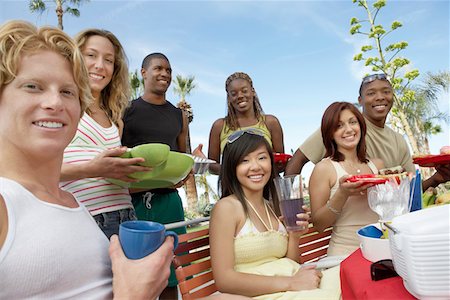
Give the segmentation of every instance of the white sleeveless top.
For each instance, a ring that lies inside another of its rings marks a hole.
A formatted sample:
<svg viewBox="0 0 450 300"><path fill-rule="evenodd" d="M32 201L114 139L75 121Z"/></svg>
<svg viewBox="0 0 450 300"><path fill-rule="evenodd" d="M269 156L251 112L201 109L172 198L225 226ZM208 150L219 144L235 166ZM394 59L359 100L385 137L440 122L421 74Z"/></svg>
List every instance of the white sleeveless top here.
<svg viewBox="0 0 450 300"><path fill-rule="evenodd" d="M41 201L21 185L14 181L0 177L0 193L5 201L8 220L8 232L4 244L0 249L0 299L112 299L112 276L111 265L108 253L109 244L107 239L83 205L76 208L70 208Z"/></svg>
<svg viewBox="0 0 450 300"><path fill-rule="evenodd" d="M363 195L357 195L349 196L347 200L342 209L341 213L336 220L333 226L348 225L366 225L372 223L377 222L378 218L375 212L370 209L367 198L367 192ZM335 169L337 177L335 185L332 188L330 192L330 200L337 190L339 186L339 178L345 175L349 175L337 161L330 160ZM370 159L367 164L370 169L374 174L378 174L378 170Z"/></svg>
<svg viewBox="0 0 450 300"><path fill-rule="evenodd" d="M359 241L356 231L361 227L378 221L378 217L376 213L371 210L368 204L367 193L363 195L355 195L349 196L334 224L332 233L327 252L328 256L339 255L347 255L359 248ZM339 178L348 174L339 163L330 159L335 169L337 177L335 185L331 188L330 199L339 187ZM379 173L376 167L370 159L367 165L374 174Z"/></svg>

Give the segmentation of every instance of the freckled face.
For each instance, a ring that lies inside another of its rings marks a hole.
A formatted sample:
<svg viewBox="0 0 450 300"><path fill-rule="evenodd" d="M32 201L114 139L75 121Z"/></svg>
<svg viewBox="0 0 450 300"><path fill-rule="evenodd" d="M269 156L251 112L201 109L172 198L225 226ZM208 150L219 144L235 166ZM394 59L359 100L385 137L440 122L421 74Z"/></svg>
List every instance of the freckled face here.
<svg viewBox="0 0 450 300"><path fill-rule="evenodd" d="M81 111L79 91L73 77L71 65L64 57L55 52L46 50L30 55L23 56L19 63L17 77L11 82L2 88L0 95L0 138L2 149L16 148L25 153L54 156L58 152L62 152L72 139L76 131Z"/></svg>
<svg viewBox="0 0 450 300"><path fill-rule="evenodd" d="M102 90L111 82L114 71L115 54L114 47L110 40L101 36L95 35L88 38L82 50L86 66L89 73L89 80L91 91L94 97L98 99Z"/></svg>

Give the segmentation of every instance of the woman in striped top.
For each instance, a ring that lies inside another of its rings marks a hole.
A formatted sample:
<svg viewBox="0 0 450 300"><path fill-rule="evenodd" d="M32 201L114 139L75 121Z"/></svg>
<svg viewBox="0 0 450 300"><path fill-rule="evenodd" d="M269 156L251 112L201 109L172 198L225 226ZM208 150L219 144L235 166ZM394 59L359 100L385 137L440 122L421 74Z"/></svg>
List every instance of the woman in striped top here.
<svg viewBox="0 0 450 300"><path fill-rule="evenodd" d="M128 182L133 181L128 175L138 171L148 171L149 169L135 164L142 162L143 158L134 158L124 159L118 157L126 151L126 147L121 146L121 136L123 125L121 118L130 97L127 60L122 46L118 40L112 33L105 30L89 29L79 33L75 39L84 56L85 63L89 76L89 82L94 101L88 108L81 119L75 136L65 151L61 179L61 188L71 192L90 212L99 226L108 238L113 234L117 234L120 223L127 220L136 219L128 189L110 182L105 178L113 178Z"/></svg>

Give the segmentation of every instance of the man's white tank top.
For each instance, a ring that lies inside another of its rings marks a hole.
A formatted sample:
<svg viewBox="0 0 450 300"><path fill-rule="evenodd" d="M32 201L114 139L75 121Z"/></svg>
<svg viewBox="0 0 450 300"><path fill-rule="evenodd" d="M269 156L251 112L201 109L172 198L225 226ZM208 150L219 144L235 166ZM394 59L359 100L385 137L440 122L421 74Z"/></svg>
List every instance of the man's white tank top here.
<svg viewBox="0 0 450 300"><path fill-rule="evenodd" d="M0 177L0 192L6 204L8 223L8 232L4 243L0 250L0 299L65 299L69 298L86 299L112 299L112 275L110 259L108 253L109 244L107 239L83 205L76 208L70 208L42 201L37 198L21 185L14 181Z"/></svg>

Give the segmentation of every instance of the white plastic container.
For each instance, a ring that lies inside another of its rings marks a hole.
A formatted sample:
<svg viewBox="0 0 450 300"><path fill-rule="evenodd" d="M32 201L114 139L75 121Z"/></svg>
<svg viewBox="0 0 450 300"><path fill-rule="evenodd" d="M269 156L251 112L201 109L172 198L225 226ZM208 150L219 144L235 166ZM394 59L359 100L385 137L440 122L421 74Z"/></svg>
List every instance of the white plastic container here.
<svg viewBox="0 0 450 300"><path fill-rule="evenodd" d="M368 236L363 233L363 229L367 228L370 226L374 226L380 230L380 226L377 222L363 227L359 230L357 232L363 257L372 262L376 262L380 260L387 259L392 259L389 241L388 239L384 239L372 237Z"/></svg>
<svg viewBox="0 0 450 300"><path fill-rule="evenodd" d="M402 277L405 288L414 296L420 299L450 299L450 205L443 205L417 211L394 218L391 225L392 229L389 229L389 238L394 266L398 274Z"/></svg>

